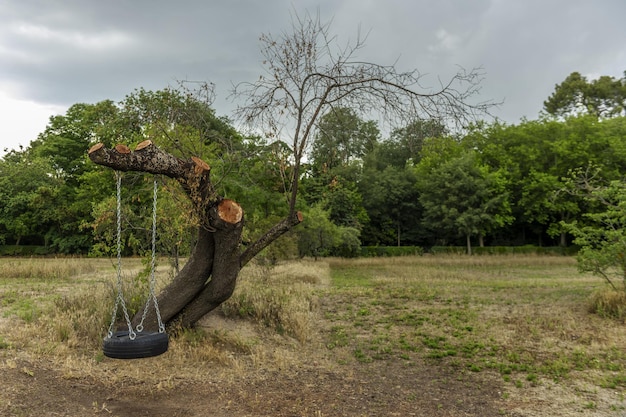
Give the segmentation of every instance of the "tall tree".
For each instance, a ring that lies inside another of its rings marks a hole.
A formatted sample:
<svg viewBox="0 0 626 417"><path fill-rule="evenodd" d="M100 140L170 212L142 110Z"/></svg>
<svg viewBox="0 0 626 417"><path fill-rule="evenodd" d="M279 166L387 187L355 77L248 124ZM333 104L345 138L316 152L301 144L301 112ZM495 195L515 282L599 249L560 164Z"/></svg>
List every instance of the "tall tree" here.
<svg viewBox="0 0 626 417"><path fill-rule="evenodd" d="M622 117L599 121L594 115L579 115L560 120L548 118L530 121L526 120L517 125L496 124L476 126L463 140L466 148L477 149L482 163L501 173L507 178L511 197L516 232L522 235L529 230L538 244L543 245L546 238L559 238L559 245L567 244L567 237L560 225L561 221L577 218L585 209L585 202L580 198L558 192L564 186L562 178L567 177L571 171L592 163L601 168L612 179L618 178L623 169L623 146L618 139ZM525 236L516 240L523 241ZM513 236L512 230L508 235Z"/></svg>
<svg viewBox="0 0 626 417"><path fill-rule="evenodd" d="M30 238L29 244L43 245L47 246L56 226L62 220L60 207L62 207L59 192L63 182L54 175L55 169L45 158L36 158L26 151L12 151L0 160L0 242L10 243L20 245L24 239Z"/></svg>
<svg viewBox="0 0 626 417"><path fill-rule="evenodd" d="M365 165L363 176L359 184L359 190L363 197L363 205L369 217L369 221L364 227L362 236L363 242L367 245L391 245L399 246L403 244L416 244L419 238L419 230L420 208L418 200L419 194L416 185L416 177L412 167L398 167L391 164L378 171L375 166Z"/></svg>
<svg viewBox="0 0 626 417"><path fill-rule="evenodd" d="M589 80L578 72L573 72L561 83L556 85L553 93L544 103L544 108L547 113L556 116L564 116L582 114L590 114L600 118L622 116L626 114L626 74L620 79L610 76L602 76L596 79Z"/></svg>
<svg viewBox="0 0 626 417"><path fill-rule="evenodd" d="M55 207L58 212L56 224L49 230L47 242L54 251L64 253L86 253L93 243L92 236L84 232L84 225L90 222L93 201L103 199L112 189L106 186L106 174L101 170L95 171L93 164L89 164L84 151L86 147L98 137L105 137L110 130L111 123L118 118L119 109L112 101L106 100L95 104L78 103L71 106L64 115L58 115L51 117L46 129L32 142L28 151L33 157L47 160L53 168L52 174L59 179L58 201L61 203ZM84 192L83 186L89 187L89 192ZM118 130L117 134L128 134Z"/></svg>
<svg viewBox="0 0 626 417"><path fill-rule="evenodd" d="M348 165L356 159L360 159L372 149L378 139L379 131L376 125L373 121L364 122L352 109L342 107L338 108L332 107L330 111L322 116L316 127L316 131L310 155L313 165L320 172L328 171L340 166Z"/></svg>
<svg viewBox="0 0 626 417"><path fill-rule="evenodd" d="M429 138L445 136L448 132L446 126L440 120L434 119L429 120L416 120L403 127L400 127L393 130L390 136L390 141L397 143L398 147L404 151L405 162L410 159L415 163L419 162L419 157L425 140Z"/></svg>
<svg viewBox="0 0 626 417"><path fill-rule="evenodd" d="M470 152L459 157L446 161L443 165L435 167L428 175L420 179L420 201L424 208L424 220L427 225L453 237L459 236L466 237L467 253L471 255L471 236L477 236L482 244L482 238L487 234L510 223L513 219L503 178L496 173L489 171L486 167L478 165L476 155Z"/></svg>
<svg viewBox="0 0 626 417"><path fill-rule="evenodd" d="M323 24L316 18L307 15L293 18L292 32L285 32L276 38L270 35L261 35L262 52L266 69L265 74L254 82L239 84L233 95L244 100L236 113L246 122L258 126L269 135L290 145L292 166L289 173L290 194L286 216L242 251L240 245L243 223L243 208L234 201L223 197L217 190L210 176L211 167L199 157L184 159L163 151L150 142L141 143L134 151L122 145L112 149L98 143L90 149L89 156L96 163L124 171L140 171L164 175L177 180L192 202L199 221L198 242L187 264L158 297L164 323L177 322L184 326L191 325L231 296L240 268L271 243L303 220L297 208L297 200L302 160L313 136L314 128L321 116L334 105L369 111L379 111L388 116L422 118L449 118L451 122L463 123L489 108L489 104L473 104L469 102L477 90L481 75L475 71L459 73L448 83L437 89L418 91L421 77L414 71L399 73L394 66L386 66L354 60L354 54L364 46L359 38L354 46L336 48L327 24Z"/></svg>

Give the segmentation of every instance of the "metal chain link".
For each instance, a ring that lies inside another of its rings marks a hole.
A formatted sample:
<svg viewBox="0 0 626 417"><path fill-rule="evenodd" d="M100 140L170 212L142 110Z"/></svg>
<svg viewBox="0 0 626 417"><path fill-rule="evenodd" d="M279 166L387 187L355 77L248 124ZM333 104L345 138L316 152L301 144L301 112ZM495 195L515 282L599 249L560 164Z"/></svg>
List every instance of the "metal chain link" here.
<svg viewBox="0 0 626 417"><path fill-rule="evenodd" d="M122 264L121 257L121 174L119 171L115 171L116 178L117 200L116 212L117 222L117 294L115 304L113 309L111 321L108 330L108 336L110 339L113 335L113 329L116 320L118 308L121 306L128 327L130 340L135 340L136 334L133 329L126 305L123 295L123 286L121 268Z"/></svg>
<svg viewBox="0 0 626 417"><path fill-rule="evenodd" d="M158 180L156 176L154 177L153 196L152 227L152 237L151 264L149 288L149 297L146 303L142 316L141 321L137 327L137 331L139 332L143 331L143 324L147 316L147 314L151 301L154 305L160 334L165 331L165 327L162 321L155 292L156 282L156 278L155 274L156 270L156 246L157 212Z"/></svg>

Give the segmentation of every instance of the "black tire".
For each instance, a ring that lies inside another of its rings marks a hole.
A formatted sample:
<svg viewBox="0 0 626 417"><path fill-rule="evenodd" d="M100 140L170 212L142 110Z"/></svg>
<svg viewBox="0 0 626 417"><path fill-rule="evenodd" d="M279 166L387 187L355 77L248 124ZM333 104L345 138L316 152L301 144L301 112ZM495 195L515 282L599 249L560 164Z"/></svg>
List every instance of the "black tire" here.
<svg viewBox="0 0 626 417"><path fill-rule="evenodd" d="M169 339L167 333L152 332L140 333L136 333L135 339L130 338L128 331L117 331L110 337L106 337L103 342L103 351L104 355L110 358L121 359L135 359L152 357L165 353L168 349Z"/></svg>

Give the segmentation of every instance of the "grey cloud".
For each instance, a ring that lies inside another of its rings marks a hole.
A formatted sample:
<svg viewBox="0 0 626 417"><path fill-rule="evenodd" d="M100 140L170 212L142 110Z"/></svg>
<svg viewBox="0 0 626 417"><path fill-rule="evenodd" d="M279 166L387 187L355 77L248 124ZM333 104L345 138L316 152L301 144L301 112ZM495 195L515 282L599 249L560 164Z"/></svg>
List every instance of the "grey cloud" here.
<svg viewBox="0 0 626 417"><path fill-rule="evenodd" d="M507 100L495 114L513 123L523 116L535 117L555 84L563 80L572 71L619 76L624 69L626 26L621 21L626 14L626 3L621 0L601 0L594 2L579 0L483 0L470 2L463 0L342 0L338 1L244 0L219 1L183 0L176 2L160 0L94 1L75 0L39 1L5 0L0 6L0 85L16 86L23 99L67 106L77 102L93 102L105 99L119 100L136 88L161 89L179 79L207 80L216 84L218 91L217 112L227 113L229 105L224 101L231 83L253 79L261 72L258 36L269 31L276 34L288 28L292 11L320 13L323 20L333 19L332 29L342 44L355 39L358 28L369 35L366 48L359 52L361 58L386 64L396 62L401 69L415 68L430 75L432 84L452 74L458 65L468 68L482 66L486 73L481 99Z"/></svg>

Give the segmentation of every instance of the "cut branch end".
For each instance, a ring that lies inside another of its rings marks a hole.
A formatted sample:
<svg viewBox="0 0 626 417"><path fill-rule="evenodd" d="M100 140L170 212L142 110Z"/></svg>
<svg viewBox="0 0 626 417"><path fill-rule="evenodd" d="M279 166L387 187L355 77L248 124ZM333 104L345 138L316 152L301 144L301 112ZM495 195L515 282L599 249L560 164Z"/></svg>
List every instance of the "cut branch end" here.
<svg viewBox="0 0 626 417"><path fill-rule="evenodd" d="M104 144L102 143L98 143L94 145L88 150L88 154L95 152L104 147Z"/></svg>
<svg viewBox="0 0 626 417"><path fill-rule="evenodd" d="M147 140L143 141L136 146L135 151L139 151L143 149L147 148L153 145L153 142L150 140Z"/></svg>
<svg viewBox="0 0 626 417"><path fill-rule="evenodd" d="M209 172L211 168L210 167L206 162L199 158L192 155L191 160L193 161L194 165L194 170L196 174L200 175L206 172Z"/></svg>
<svg viewBox="0 0 626 417"><path fill-rule="evenodd" d="M127 146L122 144L117 144L114 149L119 153L122 154L129 154L131 153L131 149Z"/></svg>
<svg viewBox="0 0 626 417"><path fill-rule="evenodd" d="M224 199L219 203L218 208L218 216L224 221L231 224L236 224L240 222L243 217L243 209L238 203L233 200L228 199Z"/></svg>

